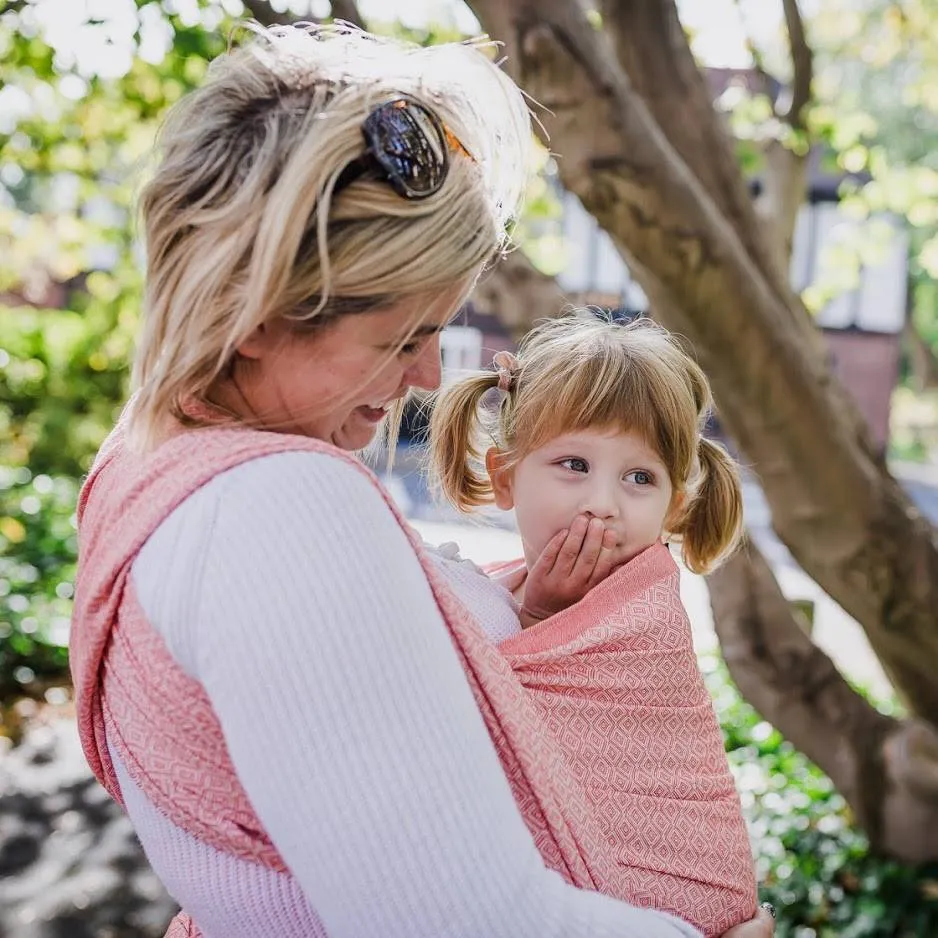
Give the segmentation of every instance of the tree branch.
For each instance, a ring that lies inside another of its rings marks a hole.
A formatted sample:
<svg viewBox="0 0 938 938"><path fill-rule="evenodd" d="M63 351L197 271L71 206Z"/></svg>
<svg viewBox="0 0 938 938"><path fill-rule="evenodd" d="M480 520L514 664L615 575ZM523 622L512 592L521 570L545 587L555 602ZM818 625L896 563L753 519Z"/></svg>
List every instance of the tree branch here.
<svg viewBox="0 0 938 938"><path fill-rule="evenodd" d="M938 359L928 342L922 336L911 317L908 317L903 328L903 337L911 365L913 375L917 388L920 392L938 387Z"/></svg>
<svg viewBox="0 0 938 938"><path fill-rule="evenodd" d="M788 271L798 213L804 200L807 183L807 149L796 149L774 134L763 142L762 150L765 162L762 191L756 201L756 211L765 224L767 238L776 263L782 271ZM796 0L783 0L793 71L792 83L781 96L767 89L774 116L796 131L804 131L806 124L804 112L810 98L813 63L812 51L807 43L804 26ZM764 84L772 80L764 70L760 53L751 37L747 35L746 41L756 69ZM741 19L745 26L740 0L735 1ZM787 99L787 105L780 104L782 98Z"/></svg>
<svg viewBox="0 0 938 938"><path fill-rule="evenodd" d="M332 0L331 5L332 18L335 20L341 20L365 29L365 22L354 0Z"/></svg>
<svg viewBox="0 0 938 938"><path fill-rule="evenodd" d="M268 27L276 25L285 25L295 22L298 18L289 14L281 14L274 11L266 0L242 0L242 4L256 22L263 26Z"/></svg>
<svg viewBox="0 0 938 938"><path fill-rule="evenodd" d="M764 235L747 185L739 172L735 144L725 120L713 118L713 93L691 52L673 0L648 0L644 4L632 0L602 0L604 23L615 39L616 49L635 90L645 102L670 143L705 187L720 209L745 241L754 263L782 288L780 299L790 305L794 299L787 287L787 265L779 266L773 247ZM691 111L700 114L700 120L689 122L686 115ZM775 96L767 91L771 102Z"/></svg>
<svg viewBox="0 0 938 938"><path fill-rule="evenodd" d="M763 92L769 100L773 113L777 117L781 117L776 108L776 89L782 84L767 71L762 54L758 48L747 26L742 7L741 0L733 0L743 32L745 45L752 61L753 68L760 80Z"/></svg>
<svg viewBox="0 0 938 938"><path fill-rule="evenodd" d="M811 98L813 75L813 54L807 40L804 22L797 0L782 0L786 24L793 70L793 78L791 86L791 99L788 107L782 116L793 129L800 130L805 129L805 120L804 111Z"/></svg>

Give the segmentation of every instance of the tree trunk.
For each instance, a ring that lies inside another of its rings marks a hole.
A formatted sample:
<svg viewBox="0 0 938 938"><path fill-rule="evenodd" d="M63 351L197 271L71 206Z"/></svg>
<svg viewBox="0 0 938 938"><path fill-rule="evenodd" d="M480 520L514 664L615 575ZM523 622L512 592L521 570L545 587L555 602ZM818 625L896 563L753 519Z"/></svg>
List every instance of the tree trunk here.
<svg viewBox="0 0 938 938"><path fill-rule="evenodd" d="M691 340L712 380L720 415L759 475L772 511L775 529L805 570L862 625L887 672L921 722L881 721L831 668L824 679L837 685L837 707L826 708L808 692L796 717L782 692L790 675L782 660L758 647L730 657L735 678L766 716L839 783L876 844L908 860L938 855L938 750L932 729L938 722L938 629L934 628L938 588L938 545L933 531L886 471L851 400L829 374L822 340L789 284L781 250L766 236L743 181L726 130L712 108L709 91L689 52L672 0L608 0L602 7L602 30L595 27L575 0L468 0L487 31L507 44L508 68L545 111L541 113L563 180L612 237L651 301L656 317ZM759 557L740 558L716 579L714 592L734 599L719 610L725 620L786 634L796 627L786 603L743 603L750 582L779 591ZM816 744L817 738L848 739L857 727L869 728L869 753Z"/></svg>
<svg viewBox="0 0 938 938"><path fill-rule="evenodd" d="M482 312L497 315L499 322L509 330L516 341L529 329L533 319L558 316L568 304L568 300L554 278L546 275L536 268L521 250L514 250L483 274L473 292L473 299Z"/></svg>
<svg viewBox="0 0 938 938"><path fill-rule="evenodd" d="M931 347L922 336L915 325L910 315L906 320L903 332L904 341L911 367L914 382L919 391L925 391L938 387L938 359Z"/></svg>

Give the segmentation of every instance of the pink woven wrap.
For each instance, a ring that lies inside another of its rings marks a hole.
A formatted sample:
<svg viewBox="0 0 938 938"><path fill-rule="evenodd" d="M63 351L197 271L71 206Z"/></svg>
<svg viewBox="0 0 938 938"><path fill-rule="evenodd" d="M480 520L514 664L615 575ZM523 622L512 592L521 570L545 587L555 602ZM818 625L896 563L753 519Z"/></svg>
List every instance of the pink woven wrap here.
<svg viewBox="0 0 938 938"><path fill-rule="evenodd" d="M604 697L612 674L622 679L624 659L601 645L616 632L611 625L566 629L573 612L514 639L509 659L489 643L471 615L453 595L423 547L374 476L353 457L326 444L299 437L233 428L207 428L181 433L144 458L127 449L120 425L105 444L82 491L79 506L80 557L70 650L82 745L95 775L118 802L122 798L107 746L114 746L137 786L174 824L218 850L290 875L251 807L233 769L216 716L202 687L179 668L138 605L129 571L142 544L179 503L219 473L252 459L289 451L319 452L344 461L371 481L405 531L425 571L522 814L547 865L575 885L659 907L672 905L670 881L705 854L661 855L661 875L653 873L660 843L681 834L677 852L696 850L693 838L681 833L677 814L662 822L652 801L642 802L640 787L625 796L609 783L627 764L646 765L654 733L669 741L681 736L631 716L634 732L611 723L626 719L626 708ZM712 911L714 866L708 866L703 891L687 881L689 919L698 922ZM732 886L723 889L728 905L704 927L708 934L719 934L718 920L737 921L752 914L755 899L736 902ZM688 763L688 804L701 794L709 801L727 800L733 784L705 758L703 763L719 777L711 789L694 788ZM199 938L198 925L182 912L171 925L166 938ZM727 851L739 859L738 816L731 810L727 817ZM575 708L564 731L565 707L577 696L595 699L596 708ZM744 896L751 882L751 869L735 879L736 894ZM701 719L702 753L715 751L705 720ZM709 837L717 837L710 808L700 816ZM561 695L554 675L563 674L573 681ZM649 629L661 606L649 605L644 628ZM539 645L554 632L568 645ZM674 784L674 775L661 778L665 789ZM606 744L608 760L596 754Z"/></svg>
<svg viewBox="0 0 938 938"><path fill-rule="evenodd" d="M725 755L722 736L696 661L689 622L680 597L679 571L667 547L657 543L591 591L583 601L502 643L499 647L537 705L594 806L614 848L618 874L606 891L634 903L672 911L713 937L755 914L756 890L751 852L738 797Z"/></svg>
<svg viewBox="0 0 938 938"><path fill-rule="evenodd" d="M83 488L79 504L80 555L70 649L80 733L85 754L96 776L118 802L122 798L107 744L114 746L134 781L153 804L182 829L223 852L290 875L253 810L231 764L218 721L201 686L180 670L137 602L130 573L134 558L148 537L182 500L221 472L255 458L290 451L321 452L343 461L370 480L404 529L426 573L521 812L547 865L578 887L607 892L617 872L612 847L590 803L531 698L525 692L505 660L447 586L421 544L374 476L352 456L323 443L300 437L234 428L208 428L182 432L143 458L127 449L120 424L102 449ZM198 938L197 924L181 913L170 927L167 938Z"/></svg>

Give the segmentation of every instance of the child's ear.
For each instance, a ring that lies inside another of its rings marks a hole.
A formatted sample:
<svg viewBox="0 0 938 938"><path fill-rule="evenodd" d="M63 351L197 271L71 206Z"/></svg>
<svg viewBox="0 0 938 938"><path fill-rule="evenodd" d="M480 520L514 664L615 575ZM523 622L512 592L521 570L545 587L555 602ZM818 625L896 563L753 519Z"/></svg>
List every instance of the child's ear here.
<svg viewBox="0 0 938 938"><path fill-rule="evenodd" d="M498 508L504 510L510 510L514 507L513 492L513 469L505 465L505 455L495 447L490 447L486 453L485 460L486 469L491 481L495 503Z"/></svg>

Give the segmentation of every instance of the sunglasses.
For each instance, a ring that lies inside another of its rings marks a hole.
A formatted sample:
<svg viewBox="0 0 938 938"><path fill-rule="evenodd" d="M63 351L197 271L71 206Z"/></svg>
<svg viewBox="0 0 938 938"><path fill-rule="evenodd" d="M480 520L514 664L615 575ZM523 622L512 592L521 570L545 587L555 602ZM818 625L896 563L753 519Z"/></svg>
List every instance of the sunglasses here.
<svg viewBox="0 0 938 938"><path fill-rule="evenodd" d="M366 153L348 164L339 177L333 189L334 195L366 175L388 182L394 191L403 198L411 200L425 199L439 191L448 174L450 150L463 155L476 162L470 153L435 113L412 97L402 94L375 108L363 122L362 131L366 145Z"/></svg>

